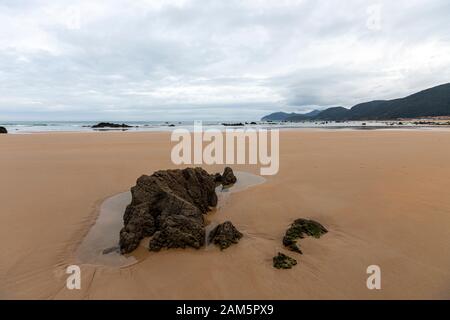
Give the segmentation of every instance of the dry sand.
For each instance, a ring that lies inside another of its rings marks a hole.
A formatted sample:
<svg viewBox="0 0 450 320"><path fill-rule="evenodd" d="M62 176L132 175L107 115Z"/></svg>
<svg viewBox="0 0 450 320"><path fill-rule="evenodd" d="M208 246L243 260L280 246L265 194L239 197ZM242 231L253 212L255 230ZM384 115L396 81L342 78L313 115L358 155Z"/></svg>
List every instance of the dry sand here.
<svg viewBox="0 0 450 320"><path fill-rule="evenodd" d="M222 252L218 249L198 250L172 250L155 253L143 253L142 261L130 267L122 268L88 265L82 265L82 289L69 291L65 286L67 266L77 262L75 250L95 220L98 208L104 199L129 189L141 174L164 168L175 168L170 159L169 133L61 133L0 136L0 299L24 298L29 299L260 299L394 299L450 299L450 131L282 131L280 138L280 170L277 175L268 177L266 183L231 195L230 201L220 210L221 220L229 219L245 234L240 243ZM282 236L290 222L299 217L313 218L326 226L330 232L321 239L303 239L300 244L305 254L297 257L299 264L291 270L277 270L272 267L272 257L279 251L286 252L281 245ZM380 265L382 272L382 289L370 291L366 287L366 268L373 264ZM256 167L233 166L237 170L259 173ZM222 167L204 168L212 172Z"/></svg>

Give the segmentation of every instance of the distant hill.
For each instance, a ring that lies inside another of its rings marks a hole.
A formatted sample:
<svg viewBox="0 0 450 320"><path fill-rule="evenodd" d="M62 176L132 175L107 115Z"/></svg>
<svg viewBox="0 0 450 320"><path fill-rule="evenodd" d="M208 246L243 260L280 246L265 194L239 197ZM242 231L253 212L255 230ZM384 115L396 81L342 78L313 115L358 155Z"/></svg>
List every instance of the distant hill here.
<svg viewBox="0 0 450 320"><path fill-rule="evenodd" d="M437 116L450 116L450 83L440 85L411 95L404 98L389 100L378 100L359 104L349 109L338 107L329 108L311 117L303 117L306 115L296 114L291 114L282 120L291 121L320 120L385 120L403 118L415 118Z"/></svg>
<svg viewBox="0 0 450 320"><path fill-rule="evenodd" d="M321 113L323 111L319 110L314 110L308 113L304 114L304 116L310 117L314 117Z"/></svg>
<svg viewBox="0 0 450 320"><path fill-rule="evenodd" d="M321 112L321 113L314 117L314 120L340 120L346 118L347 115L349 111L350 110L343 107L333 107L325 110Z"/></svg>
<svg viewBox="0 0 450 320"><path fill-rule="evenodd" d="M288 117L296 115L295 113L276 112L274 113L273 113L263 117L261 120L262 121L283 121L287 119Z"/></svg>
<svg viewBox="0 0 450 320"><path fill-rule="evenodd" d="M319 110L314 110L310 112L303 114L292 113L278 112L273 113L262 118L261 121L301 121L310 119L318 115L321 111ZM291 120L294 119L296 120Z"/></svg>

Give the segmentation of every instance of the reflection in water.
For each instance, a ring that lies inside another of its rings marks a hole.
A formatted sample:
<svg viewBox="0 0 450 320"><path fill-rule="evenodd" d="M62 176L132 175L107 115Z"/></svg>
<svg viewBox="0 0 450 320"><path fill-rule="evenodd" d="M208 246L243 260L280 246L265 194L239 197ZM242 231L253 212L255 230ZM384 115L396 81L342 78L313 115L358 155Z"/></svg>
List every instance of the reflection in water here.
<svg viewBox="0 0 450 320"><path fill-rule="evenodd" d="M127 206L131 201L131 192L124 192L111 197L107 199L102 203L97 220L81 243L77 251L77 258L82 263L89 264L113 266L125 266L137 262L136 258L132 256L125 256L120 254L118 249L119 237L119 233L123 225L123 215Z"/></svg>
<svg viewBox="0 0 450 320"><path fill-rule="evenodd" d="M77 250L76 255L80 263L87 264L121 267L132 265L142 259L148 252L147 247L149 239L143 239L139 248L132 253L125 255L121 255L119 251L119 233L123 225L123 215L127 206L131 201L131 193L128 191L108 198L102 203L97 220L81 243ZM227 202L230 194L242 191L250 187L261 184L265 182L265 178L245 172L235 172L238 181L233 186L226 188L220 186L215 189L218 196L218 205L205 217L206 227L205 226L207 240L209 234L219 222L215 220L216 214Z"/></svg>

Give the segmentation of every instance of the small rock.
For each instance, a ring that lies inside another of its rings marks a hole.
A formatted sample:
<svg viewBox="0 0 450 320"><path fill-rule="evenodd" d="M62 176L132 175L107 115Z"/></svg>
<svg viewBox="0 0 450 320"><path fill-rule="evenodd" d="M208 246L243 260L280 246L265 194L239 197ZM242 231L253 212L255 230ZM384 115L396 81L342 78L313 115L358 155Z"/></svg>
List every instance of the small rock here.
<svg viewBox="0 0 450 320"><path fill-rule="evenodd" d="M216 186L223 185L221 186L227 187L231 186L237 182L237 179L233 172L233 171L230 167L226 167L222 175L219 173L213 174L212 176L216 184Z"/></svg>
<svg viewBox="0 0 450 320"><path fill-rule="evenodd" d="M238 243L239 240L243 237L242 233L238 231L230 221L220 224L212 230L209 236L209 241L220 247L221 250L223 250L234 244Z"/></svg>
<svg viewBox="0 0 450 320"><path fill-rule="evenodd" d="M305 236L311 236L316 238L320 238L320 236L328 232L321 224L317 222L312 220L302 219L296 219L286 232L286 233L283 239L283 244L292 251L302 254L302 252L297 244L297 240L305 237Z"/></svg>
<svg viewBox="0 0 450 320"><path fill-rule="evenodd" d="M224 170L224 172L222 175L222 185L224 186L228 186L232 185L236 183L237 179L233 172L233 171L230 167L226 167Z"/></svg>
<svg viewBox="0 0 450 320"><path fill-rule="evenodd" d="M277 256L273 257L273 266L278 269L290 269L294 266L297 265L297 261L295 259L288 256L284 254L279 252Z"/></svg>
<svg viewBox="0 0 450 320"><path fill-rule="evenodd" d="M6 128L2 127L0 127L0 134L7 134L8 132Z"/></svg>

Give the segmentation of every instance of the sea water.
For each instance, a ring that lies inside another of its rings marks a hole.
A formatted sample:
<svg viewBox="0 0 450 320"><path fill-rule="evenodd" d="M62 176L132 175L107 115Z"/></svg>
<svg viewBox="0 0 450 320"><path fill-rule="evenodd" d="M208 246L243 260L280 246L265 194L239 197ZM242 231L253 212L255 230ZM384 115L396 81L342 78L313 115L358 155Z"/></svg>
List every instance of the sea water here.
<svg viewBox="0 0 450 320"><path fill-rule="evenodd" d="M170 131L176 128L184 128L192 131L194 127L194 121L110 121L120 124L124 122L133 128L99 129L94 129L91 127L100 121L0 121L0 126L4 127L12 134L19 134L49 132L80 132L113 131L142 132L151 131ZM270 122L260 121L254 122L246 121L203 121L202 125L207 128L212 128L222 130L229 128L241 128L244 126L224 126L223 123L240 123L244 124L246 128L265 129L303 129L319 128L326 129L378 129L415 128L424 127L405 122L400 126L398 122L360 121L352 121L340 122L328 121L306 122L293 123L289 122Z"/></svg>

